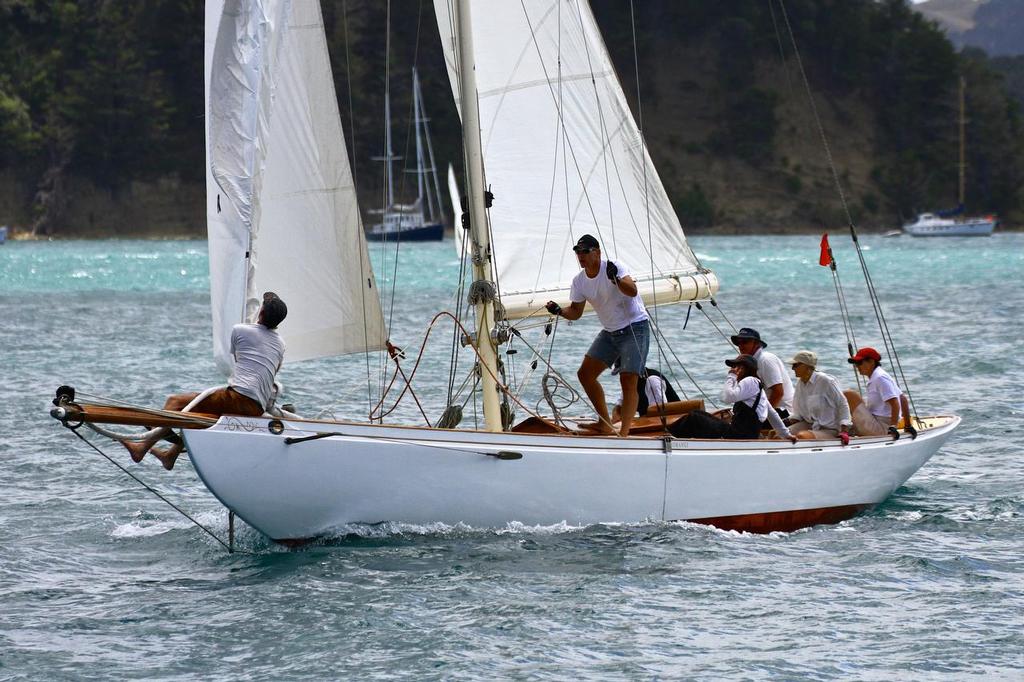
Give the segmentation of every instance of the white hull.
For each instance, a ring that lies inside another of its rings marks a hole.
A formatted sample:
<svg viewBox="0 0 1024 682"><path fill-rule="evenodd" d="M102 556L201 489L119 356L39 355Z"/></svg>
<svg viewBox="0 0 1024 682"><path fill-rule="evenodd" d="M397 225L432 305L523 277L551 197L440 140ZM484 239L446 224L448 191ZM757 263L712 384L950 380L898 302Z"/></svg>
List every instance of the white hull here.
<svg viewBox="0 0 1024 682"><path fill-rule="evenodd" d="M942 236L990 236L993 232L997 222L995 219L984 218L955 220L936 218L920 219L913 223L909 223L903 226L904 232L917 237Z"/></svg>
<svg viewBox="0 0 1024 682"><path fill-rule="evenodd" d="M290 421L281 435L270 434L267 419L225 417L208 430L185 430L188 449L199 476L215 496L247 523L273 539L281 541L308 539L348 523L396 522L466 524L475 527L503 527L510 522L538 525L661 520L702 520L718 526L766 530L785 530L852 516L857 510L883 501L936 452L959 422L959 417L933 417L917 439L863 438L844 448L836 441L740 441L629 439L457 431L360 424ZM284 439L328 432L339 435L287 445ZM487 455L503 451L521 453L521 460L503 460Z"/></svg>

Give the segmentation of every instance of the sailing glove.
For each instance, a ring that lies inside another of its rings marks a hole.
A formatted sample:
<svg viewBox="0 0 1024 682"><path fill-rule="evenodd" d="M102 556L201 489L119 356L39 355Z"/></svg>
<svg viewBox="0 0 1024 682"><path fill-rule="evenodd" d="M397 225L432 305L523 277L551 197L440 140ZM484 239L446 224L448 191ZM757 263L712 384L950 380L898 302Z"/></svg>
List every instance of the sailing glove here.
<svg viewBox="0 0 1024 682"><path fill-rule="evenodd" d="M616 265L610 260L608 260L606 266L606 274L609 279L610 280L617 283L618 281L618 269Z"/></svg>
<svg viewBox="0 0 1024 682"><path fill-rule="evenodd" d="M551 314L557 316L561 315L562 309L560 305L553 301L549 301L545 306L546 310Z"/></svg>

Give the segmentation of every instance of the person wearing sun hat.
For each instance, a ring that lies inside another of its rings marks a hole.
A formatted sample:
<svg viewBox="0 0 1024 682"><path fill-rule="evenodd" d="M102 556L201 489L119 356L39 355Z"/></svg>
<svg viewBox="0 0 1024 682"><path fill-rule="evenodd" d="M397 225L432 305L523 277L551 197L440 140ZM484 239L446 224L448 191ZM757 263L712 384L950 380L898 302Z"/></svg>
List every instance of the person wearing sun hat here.
<svg viewBox="0 0 1024 682"><path fill-rule="evenodd" d="M758 366L758 376L764 385L770 403L779 413L783 418L787 418L791 410L794 391L792 383L786 371L783 362L774 354L765 350L768 344L762 340L758 331L752 328L742 327L730 340L742 354L749 354L757 360Z"/></svg>
<svg viewBox="0 0 1024 682"><path fill-rule="evenodd" d="M818 357L813 351L800 350L788 361L798 380L795 385L792 413L787 423L792 433L799 439L833 439L838 437L844 445L849 445L849 431L853 424L848 402L839 383L833 376L817 370Z"/></svg>
<svg viewBox="0 0 1024 682"><path fill-rule="evenodd" d="M744 354L725 362L729 369L721 395L724 402L733 403L731 420L727 421L701 410L691 412L671 426L669 432L677 438L727 439L760 439L762 423L768 421L780 437L796 443L796 438L792 435L782 419L768 401L763 385L757 375L757 361L753 356Z"/></svg>
<svg viewBox="0 0 1024 682"><path fill-rule="evenodd" d="M618 360L621 368L619 376L622 393L621 421L618 436L628 436L638 403L637 383L646 365L649 343L649 318L635 282L626 265L617 260L603 259L598 239L589 234L583 234L572 248L582 269L572 281L569 294L570 306L563 309L557 302L548 301L545 306L549 313L570 320L578 320L589 302L603 327L587 351L576 375L597 413L598 421L582 426L597 433L612 435L614 431L599 376Z"/></svg>
<svg viewBox="0 0 1024 682"><path fill-rule="evenodd" d="M882 358L878 351L871 347L862 347L847 361L856 366L858 373L868 378L866 390L863 397L855 391L846 391L845 395L850 405L854 428L859 436L877 436L889 434L898 440L901 411L906 415L906 432L916 438L916 431L912 425L909 410L909 401L891 376L881 366Z"/></svg>

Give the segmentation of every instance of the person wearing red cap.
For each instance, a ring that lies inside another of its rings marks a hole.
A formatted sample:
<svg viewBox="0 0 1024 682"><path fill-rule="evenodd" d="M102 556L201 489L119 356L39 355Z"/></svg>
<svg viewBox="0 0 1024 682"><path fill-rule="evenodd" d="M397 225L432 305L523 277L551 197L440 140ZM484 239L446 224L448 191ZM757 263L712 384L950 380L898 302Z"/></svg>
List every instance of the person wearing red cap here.
<svg viewBox="0 0 1024 682"><path fill-rule="evenodd" d="M859 348L856 354L849 358L848 362L855 365L859 373L868 378L866 391L864 397L854 391L846 391L845 395L850 405L855 430L859 436L877 436L890 434L897 438L902 408L907 420L907 432L916 437L916 432L910 423L909 402L892 377L880 366L882 359L878 351L870 347Z"/></svg>

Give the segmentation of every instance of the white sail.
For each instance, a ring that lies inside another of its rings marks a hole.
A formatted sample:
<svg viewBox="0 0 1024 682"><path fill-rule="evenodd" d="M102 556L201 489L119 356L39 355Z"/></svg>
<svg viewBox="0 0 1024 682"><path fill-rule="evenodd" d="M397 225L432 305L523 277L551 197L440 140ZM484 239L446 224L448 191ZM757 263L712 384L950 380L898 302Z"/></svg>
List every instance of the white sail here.
<svg viewBox="0 0 1024 682"><path fill-rule="evenodd" d="M569 284L580 268L571 248L580 234L591 233L601 241L603 253L629 266L648 305L704 298L717 290L717 278L698 264L641 138L589 7L584 2L549 0L498 3L473 0L472 21L485 173L496 199L490 211L497 274L507 315L514 318L538 310L548 298L567 303ZM447 0L435 0L435 9L455 99L459 102L452 18Z"/></svg>
<svg viewBox="0 0 1024 682"><path fill-rule="evenodd" d="M281 328L291 361L380 348L386 337L376 286L369 262L332 79L319 1L313 0L208 0L206 7L207 158L208 222L215 357L222 371L230 372L229 333L234 324L254 318L262 291L274 290L288 303L290 315Z"/></svg>
<svg viewBox="0 0 1024 682"><path fill-rule="evenodd" d="M463 246L463 231L461 217L462 213L460 192L453 167L450 163L448 167L447 180L448 188L450 199L452 206L452 224L454 232L454 240L456 252L461 258Z"/></svg>

